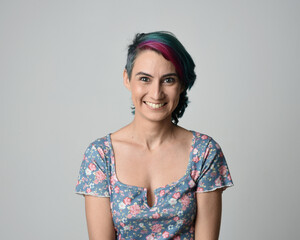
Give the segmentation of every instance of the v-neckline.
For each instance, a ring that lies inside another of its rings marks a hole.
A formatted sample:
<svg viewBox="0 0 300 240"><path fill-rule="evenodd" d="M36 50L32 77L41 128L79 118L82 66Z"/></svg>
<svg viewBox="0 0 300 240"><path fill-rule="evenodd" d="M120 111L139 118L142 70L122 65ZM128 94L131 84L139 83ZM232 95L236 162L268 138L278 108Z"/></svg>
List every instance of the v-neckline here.
<svg viewBox="0 0 300 240"><path fill-rule="evenodd" d="M116 169L115 161L116 161L111 138L111 133L107 134L107 139L109 144L111 159L114 159L114 161L111 161L111 169L115 178L115 181L119 184L127 188L134 188L139 190L142 192L144 192L145 204L149 209L154 208L156 204L156 201L154 201L154 204L150 207L148 203L148 199L147 195L148 189L144 187L139 187L134 185L130 185L122 182L118 179ZM153 191L155 197L157 196L155 192L166 189L174 186L181 182L189 176L192 160L193 151L195 146L196 138L196 132L191 130L189 130L193 135L191 144L190 145L189 159L188 162L185 174L179 179L178 180L165 185L157 188Z"/></svg>

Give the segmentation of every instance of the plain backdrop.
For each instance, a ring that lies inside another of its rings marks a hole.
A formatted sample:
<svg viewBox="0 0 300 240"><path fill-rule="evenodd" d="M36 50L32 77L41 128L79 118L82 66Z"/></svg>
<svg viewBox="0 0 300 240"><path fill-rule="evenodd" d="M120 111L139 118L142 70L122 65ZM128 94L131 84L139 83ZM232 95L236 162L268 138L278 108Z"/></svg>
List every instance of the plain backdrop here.
<svg viewBox="0 0 300 240"><path fill-rule="evenodd" d="M235 186L225 191L223 195L223 212L220 240L254 240L300 239L299 228L299 125L300 115L299 111L300 27L300 1L269 1L265 0L233 1L192 1L160 0L146 1L130 0L126 1L32 0L0 0L0 144L1 156L0 239L25 239L36 240L68 239L77 240L88 239L84 211L84 198L73 193L84 151L90 142L120 128L132 120L130 94L122 84L122 74L125 63L127 47L136 33L160 30L172 31L191 54L196 64L197 81L189 94L191 102L178 125L212 136L221 146L228 162Z"/></svg>

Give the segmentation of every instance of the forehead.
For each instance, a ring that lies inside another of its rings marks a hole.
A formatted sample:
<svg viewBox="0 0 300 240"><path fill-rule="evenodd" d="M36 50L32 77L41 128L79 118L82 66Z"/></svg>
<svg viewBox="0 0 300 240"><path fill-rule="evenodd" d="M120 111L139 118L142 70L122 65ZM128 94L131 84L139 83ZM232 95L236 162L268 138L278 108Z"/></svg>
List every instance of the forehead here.
<svg viewBox="0 0 300 240"><path fill-rule="evenodd" d="M147 71L145 70L151 71L168 72L176 72L175 68L172 62L165 59L162 54L156 52L152 50L142 50L137 56L134 62L133 71L138 71L142 70Z"/></svg>

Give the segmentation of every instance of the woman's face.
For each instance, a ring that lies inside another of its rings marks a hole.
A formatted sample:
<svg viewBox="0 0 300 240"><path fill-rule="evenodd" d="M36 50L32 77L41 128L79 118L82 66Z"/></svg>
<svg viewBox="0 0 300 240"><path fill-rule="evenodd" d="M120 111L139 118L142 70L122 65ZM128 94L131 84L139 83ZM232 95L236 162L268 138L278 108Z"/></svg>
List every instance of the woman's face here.
<svg viewBox="0 0 300 240"><path fill-rule="evenodd" d="M174 66L171 62L166 60L161 54L151 50L144 50L139 53L136 59L132 70L131 79L129 79L126 71L124 71L124 85L131 91L133 103L135 107L135 118L143 118L152 121L156 121L171 120L171 115L177 106L178 105L180 93L183 91L183 87L182 87Z"/></svg>

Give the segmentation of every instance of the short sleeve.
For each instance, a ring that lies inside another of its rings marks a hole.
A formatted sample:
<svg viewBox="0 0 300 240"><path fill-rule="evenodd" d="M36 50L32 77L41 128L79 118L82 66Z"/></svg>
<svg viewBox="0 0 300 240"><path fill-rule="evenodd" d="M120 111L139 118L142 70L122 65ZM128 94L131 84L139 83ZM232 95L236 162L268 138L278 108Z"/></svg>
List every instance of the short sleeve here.
<svg viewBox="0 0 300 240"><path fill-rule="evenodd" d="M78 194L87 195L91 195L99 197L109 197L109 190L107 178L107 168L105 162L101 157L97 147L92 142L86 150L84 156L80 169L78 178L75 191Z"/></svg>
<svg viewBox="0 0 300 240"><path fill-rule="evenodd" d="M219 144L212 139L211 138L207 145L206 149L202 153L202 164L199 177L197 183L197 188L196 192L207 192L215 190L220 188L224 189L228 187L233 186L233 184L227 163L225 157Z"/></svg>

